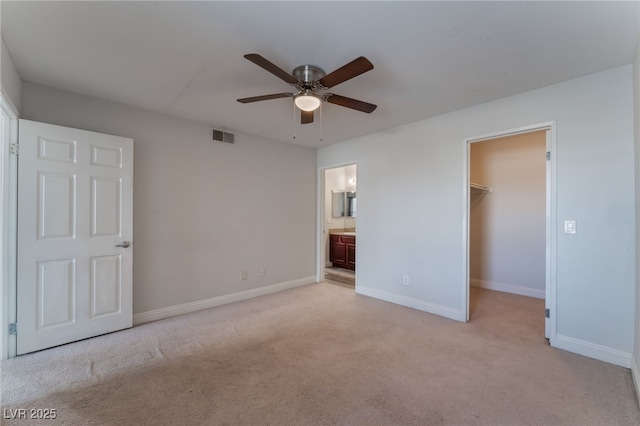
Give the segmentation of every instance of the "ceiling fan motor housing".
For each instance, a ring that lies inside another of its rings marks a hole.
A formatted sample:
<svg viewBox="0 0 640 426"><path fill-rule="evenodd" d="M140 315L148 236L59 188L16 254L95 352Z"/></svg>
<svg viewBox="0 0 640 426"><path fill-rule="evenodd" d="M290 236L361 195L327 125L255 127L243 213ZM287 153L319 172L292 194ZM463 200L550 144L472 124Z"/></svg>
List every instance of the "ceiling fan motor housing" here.
<svg viewBox="0 0 640 426"><path fill-rule="evenodd" d="M307 83L311 83L315 82L319 80L327 74L320 68L316 66L312 65L303 65L297 67L293 70L292 75L302 82Z"/></svg>

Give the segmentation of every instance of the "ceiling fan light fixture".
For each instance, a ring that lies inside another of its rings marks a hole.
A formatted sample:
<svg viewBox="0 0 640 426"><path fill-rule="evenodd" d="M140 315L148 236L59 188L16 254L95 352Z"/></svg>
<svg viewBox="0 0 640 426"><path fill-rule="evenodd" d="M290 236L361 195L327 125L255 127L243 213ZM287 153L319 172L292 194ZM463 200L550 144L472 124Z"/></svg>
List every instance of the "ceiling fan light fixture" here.
<svg viewBox="0 0 640 426"><path fill-rule="evenodd" d="M301 110L309 112L314 111L320 107L321 103L321 99L317 96L308 91L304 92L294 96L294 102L297 107Z"/></svg>

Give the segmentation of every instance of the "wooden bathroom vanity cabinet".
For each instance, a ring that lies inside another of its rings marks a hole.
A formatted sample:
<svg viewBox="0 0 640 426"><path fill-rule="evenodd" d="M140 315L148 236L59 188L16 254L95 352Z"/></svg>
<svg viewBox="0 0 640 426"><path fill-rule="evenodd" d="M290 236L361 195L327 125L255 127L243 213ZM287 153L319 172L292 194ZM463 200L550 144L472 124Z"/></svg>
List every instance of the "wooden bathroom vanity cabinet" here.
<svg viewBox="0 0 640 426"><path fill-rule="evenodd" d="M355 235L334 234L330 234L330 260L334 266L335 266L351 270L355 270L356 254L356 239Z"/></svg>

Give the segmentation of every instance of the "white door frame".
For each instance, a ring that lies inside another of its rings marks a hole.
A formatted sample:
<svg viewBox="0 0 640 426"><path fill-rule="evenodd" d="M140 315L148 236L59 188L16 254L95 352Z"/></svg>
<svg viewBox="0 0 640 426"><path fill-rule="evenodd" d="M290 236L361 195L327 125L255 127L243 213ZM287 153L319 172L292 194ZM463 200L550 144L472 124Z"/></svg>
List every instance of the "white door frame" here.
<svg viewBox="0 0 640 426"><path fill-rule="evenodd" d="M470 213L469 196L470 144L487 140L527 133L544 130L549 131L546 143L546 150L550 156L550 160L546 162L546 235L545 308L550 310L550 317L545 323L545 334L553 346L556 336L556 321L557 317L556 300L556 176L556 124L554 120L537 124L466 138L463 142L463 267L465 274L463 286L463 298L462 305L466 314L465 321L469 321L469 279L469 225Z"/></svg>
<svg viewBox="0 0 640 426"><path fill-rule="evenodd" d="M359 182L358 173L357 161L352 161L318 168L317 183L317 204L318 208L317 215L316 240L316 283L324 281L326 260L325 231L325 225L325 174L326 170L349 166L356 165L356 182ZM355 287L357 292L358 279L357 281L357 267L355 273ZM356 263L357 265L358 251L356 248ZM357 233L357 225L356 227L356 235Z"/></svg>
<svg viewBox="0 0 640 426"><path fill-rule="evenodd" d="M18 143L18 113L9 99L4 93L0 93L0 109L9 116L10 124L10 134L8 139L3 139L0 156L2 174L0 176L1 190L0 202L2 206L0 238L1 242L0 258L2 305L0 311L0 359L6 359L16 356L16 335L8 335L9 324L16 322L16 270L17 222L17 156L10 154L10 145Z"/></svg>

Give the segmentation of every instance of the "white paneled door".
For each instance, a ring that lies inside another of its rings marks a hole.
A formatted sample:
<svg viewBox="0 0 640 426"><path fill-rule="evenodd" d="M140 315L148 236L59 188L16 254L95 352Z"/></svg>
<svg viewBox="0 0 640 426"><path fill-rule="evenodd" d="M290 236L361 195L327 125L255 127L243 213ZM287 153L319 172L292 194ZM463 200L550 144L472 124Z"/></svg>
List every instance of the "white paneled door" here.
<svg viewBox="0 0 640 426"><path fill-rule="evenodd" d="M17 347L17 353L22 354L126 328L132 327L132 262L133 140L126 138L24 120L19 120L18 222Z"/></svg>

